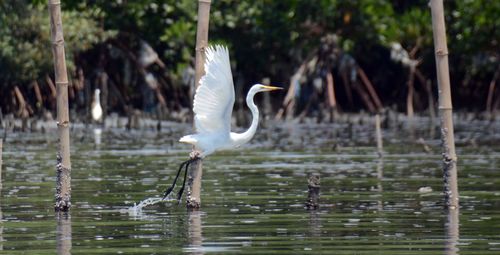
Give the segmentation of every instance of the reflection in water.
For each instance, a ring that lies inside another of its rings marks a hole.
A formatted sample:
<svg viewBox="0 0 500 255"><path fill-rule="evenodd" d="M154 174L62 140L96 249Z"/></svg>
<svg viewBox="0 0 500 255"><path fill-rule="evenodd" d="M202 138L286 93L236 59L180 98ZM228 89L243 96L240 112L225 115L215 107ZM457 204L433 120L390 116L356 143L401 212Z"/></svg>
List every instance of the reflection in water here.
<svg viewBox="0 0 500 255"><path fill-rule="evenodd" d="M201 218L203 212L202 212L198 210L191 210L193 211L188 211L188 240L189 244L188 249L189 250L191 254L204 254L203 247L202 227Z"/></svg>
<svg viewBox="0 0 500 255"><path fill-rule="evenodd" d="M72 242L72 235L71 216L69 212L56 212L57 225L56 234L56 246L57 254L71 254Z"/></svg>
<svg viewBox="0 0 500 255"><path fill-rule="evenodd" d="M378 191L380 195L380 199L376 202L378 202L378 207L377 205L378 211L383 211L383 200L382 202L383 194L383 187L382 183L383 179L383 171L384 159L385 158L381 157L378 159L377 166L377 181L378 179L377 186L377 191Z"/></svg>
<svg viewBox="0 0 500 255"><path fill-rule="evenodd" d="M321 227L322 227L321 220L321 212L320 212L317 210L309 210L309 228L310 236L313 237L321 237L322 232Z"/></svg>
<svg viewBox="0 0 500 255"><path fill-rule="evenodd" d="M50 253L57 249L61 253L96 254L100 253L149 254L204 253L209 254L281 254L332 253L431 254L452 254L468 252L480 254L493 253L498 249L498 234L491 228L498 225L499 200L497 180L500 176L500 161L498 141L499 128L494 128L495 137L488 137L492 146L476 149L465 146L461 147L464 159L462 190L469 191L461 203L470 210L460 209L460 239L458 233L458 215L450 217L448 225L444 210L440 206L441 197L438 192L418 193L419 187L438 187L442 182L438 155L421 154L421 147L409 141L406 132L397 136L387 131L384 135L391 145L387 147L383 160L376 158L374 148L365 146L372 134L373 129L354 126L354 138L365 143L350 142L346 125L337 125L338 136L331 134L334 129L326 125L301 128L300 122L275 128L273 144L279 144L279 148L252 143L237 154L219 154L207 161L209 172L204 180L204 194L206 202L202 212L188 213L182 204L177 206L176 201L160 202L158 184L164 184L172 166L186 153L186 149L175 142L177 128L191 128L185 124L163 129L161 136L151 132L108 130L104 133L99 154L93 147L92 131L82 140L75 139L75 169L73 178L78 181L73 193L78 194L78 211L71 211L71 222L48 217L46 201L50 201L53 187L46 182L52 178L53 152L57 145L55 136L23 133L10 138L8 153L3 153L10 163L3 166L4 174L1 207L3 215L3 250L9 250L8 254L29 254ZM312 170L322 174L322 208L318 211L307 211L303 209L305 175ZM70 238L76 245L69 250L68 234L63 234L69 226L75 231ZM468 133L461 132L462 137L479 137L486 128ZM333 139L343 146L332 149ZM439 139L432 139L429 144L439 144ZM463 238L467 236L467 246L463 245ZM140 204L128 209L132 202ZM114 143L105 146L108 139ZM292 139L291 132L299 137ZM57 226L57 237L53 232Z"/></svg>
<svg viewBox="0 0 500 255"><path fill-rule="evenodd" d="M2 159L3 147L3 140L4 139L0 138L0 250L3 250L3 224L2 205L2 200L1 196L2 186L2 163L3 163Z"/></svg>
<svg viewBox="0 0 500 255"><path fill-rule="evenodd" d="M93 129L94 139L94 143L96 147L99 147L101 143L101 141L102 129L100 128L95 128Z"/></svg>
<svg viewBox="0 0 500 255"><path fill-rule="evenodd" d="M459 240L460 233L459 230L459 208L455 208L457 209L448 209L447 221L445 227L446 227L445 246L445 253L448 255L454 255L459 254L459 248L457 247Z"/></svg>
<svg viewBox="0 0 500 255"><path fill-rule="evenodd" d="M436 125L434 121L431 121L429 125L429 139L435 139L436 133Z"/></svg>
<svg viewBox="0 0 500 255"><path fill-rule="evenodd" d="M3 223L2 206L2 200L1 196L2 186L1 169L2 165L1 150L1 142L2 140L0 138L0 251L3 250L3 241L4 243L3 236Z"/></svg>

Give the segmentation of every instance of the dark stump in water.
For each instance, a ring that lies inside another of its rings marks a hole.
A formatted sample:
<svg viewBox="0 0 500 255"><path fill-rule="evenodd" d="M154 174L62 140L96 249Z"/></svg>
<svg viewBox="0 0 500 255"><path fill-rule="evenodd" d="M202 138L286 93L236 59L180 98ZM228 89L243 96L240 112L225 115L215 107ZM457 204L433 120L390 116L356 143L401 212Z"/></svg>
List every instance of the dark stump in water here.
<svg viewBox="0 0 500 255"><path fill-rule="evenodd" d="M308 210L313 210L318 208L319 206L320 181L320 177L319 173L310 173L308 177L308 198L306 202L306 206Z"/></svg>

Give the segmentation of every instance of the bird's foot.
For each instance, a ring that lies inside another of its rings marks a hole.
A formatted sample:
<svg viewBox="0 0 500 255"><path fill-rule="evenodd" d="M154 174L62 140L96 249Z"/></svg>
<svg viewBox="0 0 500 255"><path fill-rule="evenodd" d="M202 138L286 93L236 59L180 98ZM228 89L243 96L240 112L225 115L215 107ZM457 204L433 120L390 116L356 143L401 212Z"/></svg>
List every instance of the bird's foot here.
<svg viewBox="0 0 500 255"><path fill-rule="evenodd" d="M181 201L182 196L184 189L184 187L183 187L178 191L177 198L177 203L179 204Z"/></svg>
<svg viewBox="0 0 500 255"><path fill-rule="evenodd" d="M163 197L162 200L165 200L167 196L171 193L174 187L175 186L170 186L165 192Z"/></svg>

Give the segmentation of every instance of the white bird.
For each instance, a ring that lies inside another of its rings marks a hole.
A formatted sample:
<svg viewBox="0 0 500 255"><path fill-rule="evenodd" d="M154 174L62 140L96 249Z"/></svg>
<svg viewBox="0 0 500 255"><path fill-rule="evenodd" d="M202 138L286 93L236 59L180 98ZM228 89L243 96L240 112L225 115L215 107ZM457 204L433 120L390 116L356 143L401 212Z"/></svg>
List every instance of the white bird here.
<svg viewBox="0 0 500 255"><path fill-rule="evenodd" d="M91 111L92 119L96 122L100 122L102 119L103 112L102 109L100 102L100 91L99 89L95 89L94 96L93 100L91 104Z"/></svg>
<svg viewBox="0 0 500 255"><path fill-rule="evenodd" d="M217 45L206 48L205 75L200 79L200 83L196 91L193 104L194 120L196 133L184 136L179 141L183 143L192 144L195 148L197 155L181 164L173 183L165 193L164 198L172 191L183 166L185 165L185 176L186 176L188 165L198 158L203 158L219 150L227 150L236 148L248 142L254 135L257 129L259 118L259 111L253 100L254 96L260 92L278 90L283 88L258 84L253 85L249 91L246 98L247 105L250 109L253 117L251 125L248 130L242 133L231 132L231 119L235 98L233 81L230 64L228 49L224 46ZM178 200L182 195L184 184L178 194ZM184 176L184 183L186 179Z"/></svg>

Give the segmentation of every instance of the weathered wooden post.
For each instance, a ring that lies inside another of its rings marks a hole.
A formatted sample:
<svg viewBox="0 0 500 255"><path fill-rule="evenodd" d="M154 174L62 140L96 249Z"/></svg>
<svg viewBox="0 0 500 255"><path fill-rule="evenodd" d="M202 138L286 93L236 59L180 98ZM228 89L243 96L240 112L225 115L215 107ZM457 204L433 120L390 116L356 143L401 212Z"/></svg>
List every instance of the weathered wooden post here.
<svg viewBox="0 0 500 255"><path fill-rule="evenodd" d="M54 61L55 78L57 93L57 121L59 141L59 150L57 154L56 178L55 211L68 211L71 206L71 174L69 124L68 93L68 79L65 58L64 40L61 16L61 4L60 0L49 0L49 8L51 33L52 49Z"/></svg>
<svg viewBox="0 0 500 255"><path fill-rule="evenodd" d="M439 106L440 116L443 157L443 165L445 188L444 186L446 206L451 209L456 209L459 205L459 199L457 179L457 158L455 150L454 133L452 114L452 107L448 59L448 53L446 37L446 32L444 20L444 13L443 0L431 0L430 3L432 18L433 36L434 40L437 76L439 91Z"/></svg>
<svg viewBox="0 0 500 255"><path fill-rule="evenodd" d="M204 67L205 59L205 50L208 46L208 39L209 19L211 0L198 0L198 12L197 31L196 42L195 73L195 86L198 87L200 79L205 73ZM199 159L190 164L188 179L187 200L187 208L199 208L201 204L201 190L202 168L202 160Z"/></svg>

